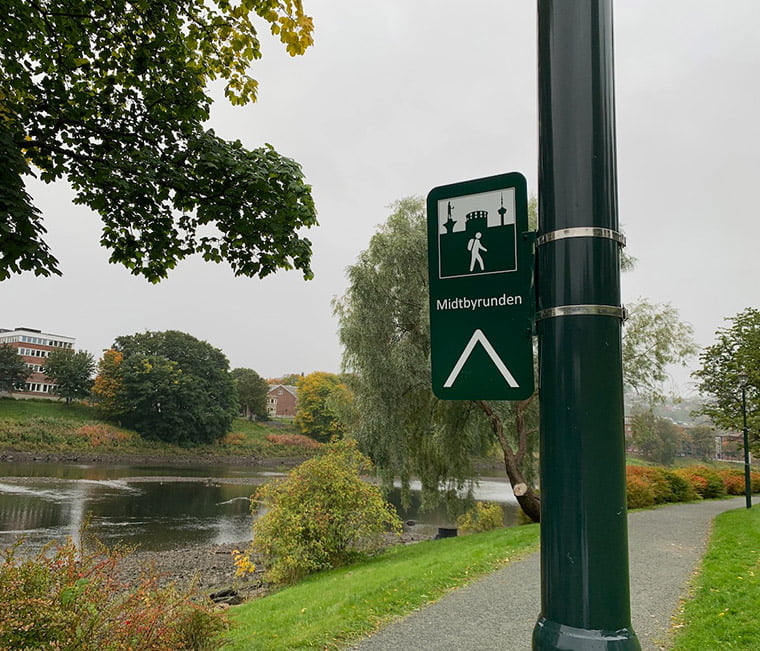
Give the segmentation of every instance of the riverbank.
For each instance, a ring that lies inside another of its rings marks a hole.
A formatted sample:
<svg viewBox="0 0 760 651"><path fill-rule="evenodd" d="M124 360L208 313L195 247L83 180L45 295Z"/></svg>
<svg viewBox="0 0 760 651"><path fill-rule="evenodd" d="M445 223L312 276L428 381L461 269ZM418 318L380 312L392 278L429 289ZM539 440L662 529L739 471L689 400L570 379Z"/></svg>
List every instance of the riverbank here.
<svg viewBox="0 0 760 651"><path fill-rule="evenodd" d="M308 455L272 456L242 454L236 455L206 452L200 452L184 454L172 453L106 451L102 452L73 451L23 450L0 446L0 463L65 463L119 465L183 467L200 466L255 466L262 465L287 468L297 465L307 459Z"/></svg>
<svg viewBox="0 0 760 651"><path fill-rule="evenodd" d="M182 587L193 585L201 596L212 598L219 603L236 604L267 595L272 587L263 580L265 564L261 557L254 557L255 572L242 577L236 577L233 552L246 550L251 539L232 543L194 546L163 551L136 551L124 557L119 564L121 580L130 583L138 581L146 572L160 576L161 583L173 582ZM400 545L407 545L429 540L432 536L406 531L400 536L388 537L385 549Z"/></svg>
<svg viewBox="0 0 760 651"><path fill-rule="evenodd" d="M152 464L185 466L190 465L253 465L263 463L270 465L294 465L313 455L319 445L311 439L301 436L292 422L253 422L239 417L233 421L231 431L218 441L191 447L142 438L138 433L105 420L95 407L82 404L67 404L55 401L33 400L16 400L0 397L0 460L58 462Z"/></svg>

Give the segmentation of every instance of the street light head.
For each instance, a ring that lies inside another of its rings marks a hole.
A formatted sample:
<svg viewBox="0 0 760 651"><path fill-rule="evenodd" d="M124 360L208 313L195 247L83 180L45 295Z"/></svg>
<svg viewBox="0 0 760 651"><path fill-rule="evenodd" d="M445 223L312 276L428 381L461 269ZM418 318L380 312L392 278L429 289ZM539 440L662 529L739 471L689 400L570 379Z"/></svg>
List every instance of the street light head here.
<svg viewBox="0 0 760 651"><path fill-rule="evenodd" d="M746 386L748 382L748 375L745 371L741 370L737 375L737 377L740 387L746 387Z"/></svg>

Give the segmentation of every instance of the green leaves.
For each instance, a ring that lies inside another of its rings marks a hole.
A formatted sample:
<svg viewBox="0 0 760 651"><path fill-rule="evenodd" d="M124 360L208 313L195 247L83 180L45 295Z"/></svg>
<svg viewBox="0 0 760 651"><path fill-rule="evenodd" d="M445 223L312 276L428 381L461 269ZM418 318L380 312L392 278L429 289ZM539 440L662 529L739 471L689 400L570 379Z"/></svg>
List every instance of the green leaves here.
<svg viewBox="0 0 760 651"><path fill-rule="evenodd" d="M299 165L267 147L249 152L238 142L225 142L204 128L211 102L204 88L211 79L225 79L227 96L235 105L255 101L257 83L248 73L250 62L262 55L252 20L258 16L275 25L289 51L300 53L311 44L312 21L304 15L300 0L264 0L232 6L228 1L109 0L101 3L55 0L33 4L17 0L8 6L9 17L0 29L0 158L2 163L0 205L6 229L14 236L0 239L0 279L27 269L45 275L58 272L56 262L45 247L40 217L23 188L22 177L34 167L46 183L66 176L76 192L76 202L90 207L101 215L104 225L101 243L112 251L111 260L156 283L183 258L198 252L208 261L228 261L236 275L264 276L279 269L299 269L310 279L310 242L296 231L316 224L315 206ZM209 225L219 236L204 236Z"/></svg>
<svg viewBox="0 0 760 651"><path fill-rule="evenodd" d="M704 349L700 356L702 367L692 375L697 381L700 392L711 399L700 411L710 417L718 427L739 432L743 428L742 407L742 373L746 374L745 394L748 426L752 439L756 442L760 428L760 310L747 308L727 320L730 326L716 330L714 344Z"/></svg>
<svg viewBox="0 0 760 651"><path fill-rule="evenodd" d="M662 391L661 387L667 376L666 369L669 364L684 364L686 359L696 353L697 347L692 337L693 331L691 326L680 321L677 309L669 304L654 304L645 299L640 300L628 305L628 318L624 325L622 354L623 358L623 373L626 386L653 399L658 399Z"/></svg>
<svg viewBox="0 0 760 651"><path fill-rule="evenodd" d="M31 198L26 191L22 178L30 170L21 152L15 145L10 131L6 129L0 118L0 281L8 278L13 273L21 273L25 271L34 271L36 275L48 276L52 274L60 275L57 265L57 261L51 254L43 239L46 230L42 224L41 212L32 204Z"/></svg>
<svg viewBox="0 0 760 651"><path fill-rule="evenodd" d="M111 409L110 416L137 431L144 437L184 444L212 442L227 433L237 412L236 392L229 370L228 360L220 350L185 333L174 331L146 332L117 338L113 351L107 351L100 363L100 373L95 383L97 393L101 398L103 406Z"/></svg>
<svg viewBox="0 0 760 651"><path fill-rule="evenodd" d="M298 379L297 383L298 401L298 410L296 415L295 422L303 434L322 442L328 442L334 437L342 437L346 426L342 421L341 416L350 406L352 399L350 390L341 377L332 373L320 372L315 372Z"/></svg>
<svg viewBox="0 0 760 651"><path fill-rule="evenodd" d="M261 486L256 497L267 511L254 522L254 537L250 551L263 554L268 562L267 579L277 583L287 583L313 572L345 564L360 555L376 550L383 544L383 535L389 532L400 533L401 523L393 507L384 500L378 488L362 480L361 475L371 469L370 460L359 452L355 441L345 440L326 446L322 454L305 462L290 472L285 480Z"/></svg>
<svg viewBox="0 0 760 651"><path fill-rule="evenodd" d="M58 349L51 352L44 365L44 371L57 385L56 393L68 401L89 396L93 382L92 377L95 367L95 361L92 355L85 351L74 352L70 349Z"/></svg>
<svg viewBox="0 0 760 651"><path fill-rule="evenodd" d="M237 392L237 397L240 407L248 418L252 418L267 419L267 409L266 402L269 385L257 372L251 369L243 368L236 368L231 371L231 376L234 382Z"/></svg>
<svg viewBox="0 0 760 651"><path fill-rule="evenodd" d="M30 372L27 365L19 354L16 348L8 344L0 344L0 391L12 391L24 383Z"/></svg>

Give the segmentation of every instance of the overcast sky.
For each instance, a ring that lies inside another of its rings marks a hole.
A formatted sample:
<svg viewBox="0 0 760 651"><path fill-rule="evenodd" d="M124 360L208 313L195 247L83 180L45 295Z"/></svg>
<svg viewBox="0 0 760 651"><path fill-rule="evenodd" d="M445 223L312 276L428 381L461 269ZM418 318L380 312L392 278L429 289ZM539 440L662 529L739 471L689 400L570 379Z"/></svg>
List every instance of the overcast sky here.
<svg viewBox="0 0 760 651"><path fill-rule="evenodd" d="M254 73L260 83L260 101L252 106L232 108L219 97L209 125L222 137L240 140L251 149L266 142L300 162L312 186L321 224L307 234L313 242L315 279L306 283L298 272L283 272L262 280L235 278L229 268L192 259L180 264L165 281L155 286L106 261L109 254L99 247L100 222L89 210L72 204L72 193L65 183L46 185L30 180L27 187L45 216L49 244L60 262L63 278L16 277L0 283L0 327L26 326L77 338L77 346L98 356L121 334L178 328L225 351L233 367L250 367L268 378L290 372L339 371L341 354L330 300L346 290L345 268L353 263L397 198L426 193L435 186L516 170L528 177L529 194L537 194L536 6L527 0L303 0L316 25L315 45L304 57L290 58L270 36ZM643 297L672 304L693 328L699 345L710 345L724 318L760 304L760 215L756 195L760 181L760 38L760 3L755 0L618 0L615 6L617 126L620 219L628 239L628 252L639 260L635 270L623 276L624 303ZM688 371L674 370L673 380L686 389Z"/></svg>

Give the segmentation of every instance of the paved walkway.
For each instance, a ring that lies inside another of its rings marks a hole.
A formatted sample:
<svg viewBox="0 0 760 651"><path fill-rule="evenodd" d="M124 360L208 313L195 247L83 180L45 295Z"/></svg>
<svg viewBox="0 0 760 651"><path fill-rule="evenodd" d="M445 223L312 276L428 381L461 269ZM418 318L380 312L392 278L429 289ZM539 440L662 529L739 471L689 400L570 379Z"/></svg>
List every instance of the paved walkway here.
<svg viewBox="0 0 760 651"><path fill-rule="evenodd" d="M443 598L436 603L386 627L356 647L359 651L421 650L452 651L475 650L530 651L532 631L540 611L539 554L535 553ZM664 650L671 618L704 551L714 517L724 511L745 506L744 498L675 505L653 510L637 512L629 515L629 549L631 584L632 623L644 650Z"/></svg>

